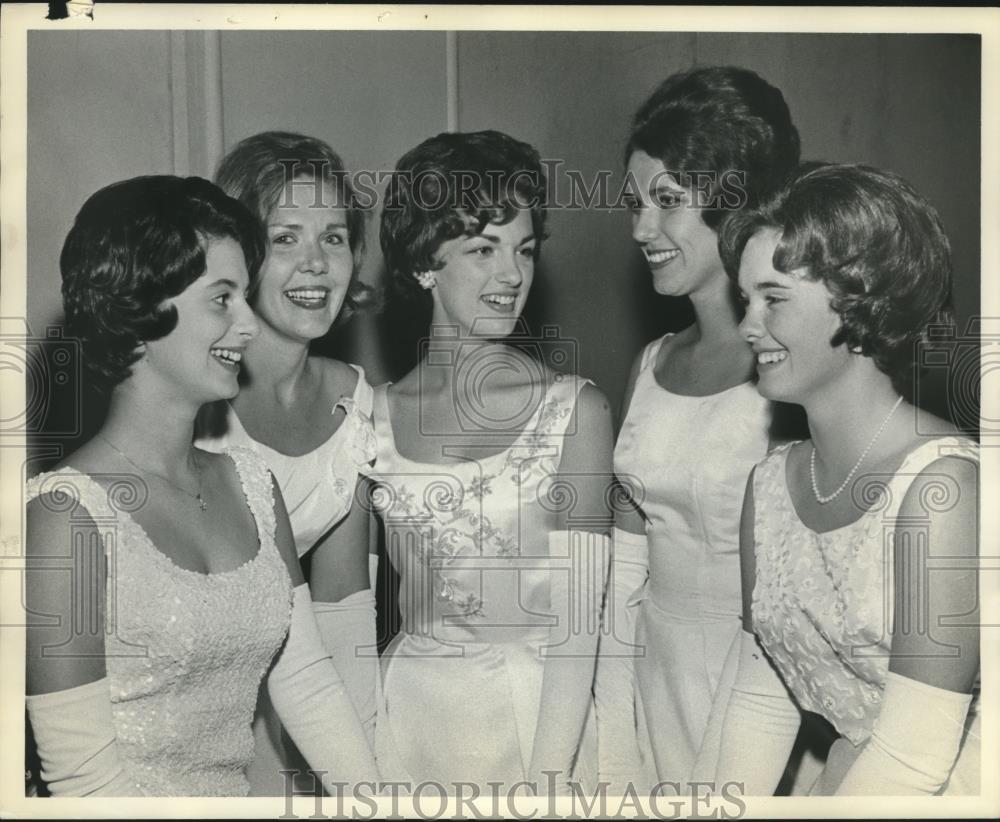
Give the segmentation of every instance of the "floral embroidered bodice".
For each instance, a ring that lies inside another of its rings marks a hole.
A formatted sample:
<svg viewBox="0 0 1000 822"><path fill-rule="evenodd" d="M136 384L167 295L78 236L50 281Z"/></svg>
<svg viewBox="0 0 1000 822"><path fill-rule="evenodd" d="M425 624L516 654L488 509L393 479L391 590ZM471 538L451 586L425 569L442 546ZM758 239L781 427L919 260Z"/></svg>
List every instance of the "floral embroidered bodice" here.
<svg viewBox="0 0 1000 822"><path fill-rule="evenodd" d="M144 794L159 796L245 796L249 787L244 772L255 753L251 725L260 682L289 629L292 583L274 541L275 523L270 475L257 454L237 447L230 452L259 535L259 549L253 558L232 571L208 574L182 568L159 550L129 512L139 510L146 500L133 479L124 475L106 490L90 477L69 468L36 476L27 482L27 501L47 494L49 502L98 527L107 561L105 656L117 749L127 773Z"/></svg>
<svg viewBox="0 0 1000 822"><path fill-rule="evenodd" d="M856 522L819 534L802 524L787 492L786 463L791 444L776 449L757 466L754 481L756 582L752 599L754 630L801 707L824 716L839 732L857 746L868 738L879 712L888 667L893 618L893 588L894 536L899 509L913 479L932 462L943 456L958 456L978 462L978 447L971 441L954 436L928 440L910 453L893 475L877 477L855 486L856 499L868 509ZM957 492L943 479L924 501L929 513ZM925 528L926 522L907 523L908 530Z"/></svg>
<svg viewBox="0 0 1000 822"><path fill-rule="evenodd" d="M346 417L331 437L311 452L297 456L289 456L253 439L246 431L231 406L226 405L226 433L216 437L198 439L196 445L217 452L234 445L246 447L259 453L277 480L289 514L298 554L302 556L324 535L348 513L353 502L359 471L367 470L375 456L375 439L371 421L372 407L372 389L361 366L350 365L359 374L353 397L342 396L330 411L344 410Z"/></svg>
<svg viewBox="0 0 1000 822"><path fill-rule="evenodd" d="M373 504L386 522L388 555L402 578L399 601L404 631L463 636L485 625L513 627L504 610L542 611L548 600L547 539L562 491L554 486L562 444L578 391L586 381L573 375L558 376L531 420L510 447L500 453L461 462L428 464L410 460L397 453L389 416L385 385L375 389L375 426L378 443ZM515 620L520 630L538 632L539 626L526 625L523 616ZM516 559L540 559L537 569Z"/></svg>

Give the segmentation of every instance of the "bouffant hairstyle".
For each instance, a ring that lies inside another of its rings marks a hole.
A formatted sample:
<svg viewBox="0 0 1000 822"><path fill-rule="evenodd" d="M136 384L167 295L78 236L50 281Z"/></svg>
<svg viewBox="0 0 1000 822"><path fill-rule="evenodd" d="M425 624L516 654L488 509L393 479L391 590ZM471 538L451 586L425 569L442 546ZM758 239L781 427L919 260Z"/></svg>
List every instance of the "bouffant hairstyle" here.
<svg viewBox="0 0 1000 822"><path fill-rule="evenodd" d="M742 207L753 207L781 186L798 165L800 153L799 136L782 93L751 70L727 66L711 66L671 75L661 84L635 114L625 154L625 163L636 150L660 160L677 183L690 189L693 175L707 174L710 185L701 219L716 231L726 214Z"/></svg>
<svg viewBox="0 0 1000 822"><path fill-rule="evenodd" d="M865 165L828 165L806 169L770 202L732 217L720 231L720 254L729 277L737 279L741 255L749 239L761 229L776 228L781 234L772 260L775 270L785 273L801 271L804 277L823 282L832 295L831 304L843 323L830 342L833 346L844 344L872 358L878 368L892 379L898 391L908 391L913 375L914 345L925 338L930 323L948 321L952 272L949 242L936 209L899 176Z"/></svg>
<svg viewBox="0 0 1000 822"><path fill-rule="evenodd" d="M442 243L463 236L473 236L482 232L488 224L506 224L515 218L519 209L529 208L536 243L535 256L539 255L546 219L546 185L538 152L531 146L500 132L490 130L470 133L443 133L424 141L401 158L389 180L381 222L380 243L396 295L417 301L426 307L431 297L415 280L415 273L440 269L443 264L435 257Z"/></svg>
<svg viewBox="0 0 1000 822"><path fill-rule="evenodd" d="M214 180L225 192L245 205L265 227L290 182L331 183L335 192L334 202L327 204L344 207L349 243L354 261L351 281L336 323L341 325L356 311L377 304L375 290L359 281L360 263L364 253L366 216L340 157L327 143L315 138L291 132L269 131L256 134L241 141L223 158Z"/></svg>
<svg viewBox="0 0 1000 822"><path fill-rule="evenodd" d="M142 343L162 338L175 328L178 318L176 308L163 302L180 294L206 271L206 249L211 240L232 239L241 245L252 284L264 255L264 237L253 215L209 181L195 177L183 178L165 175L139 177L110 185L93 194L82 207L65 241L60 258L62 290L67 332L80 341L83 363L96 378L99 388L109 389L131 375L131 366L142 356Z"/></svg>

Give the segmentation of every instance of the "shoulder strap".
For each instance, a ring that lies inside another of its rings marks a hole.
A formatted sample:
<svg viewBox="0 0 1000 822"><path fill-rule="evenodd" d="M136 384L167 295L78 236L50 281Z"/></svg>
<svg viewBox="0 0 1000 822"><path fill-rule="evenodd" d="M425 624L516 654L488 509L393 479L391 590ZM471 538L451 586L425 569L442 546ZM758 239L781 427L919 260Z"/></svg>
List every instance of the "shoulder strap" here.
<svg viewBox="0 0 1000 822"><path fill-rule="evenodd" d="M926 441L909 453L885 486L888 493L883 516L896 516L903 500L916 477L936 460L947 457L960 457L979 464L979 446L972 440L958 436L945 436ZM951 495L950 487L941 487L938 491L945 495Z"/></svg>
<svg viewBox="0 0 1000 822"><path fill-rule="evenodd" d="M374 394L372 386L367 381L364 369L360 365L352 364L347 364L357 372L358 378L354 393L353 398L359 410L366 416L371 417L373 413L373 404Z"/></svg>
<svg viewBox="0 0 1000 822"><path fill-rule="evenodd" d="M649 343L644 349L640 363L640 371L643 371L655 363L659 351L663 343L668 337L673 335L669 333Z"/></svg>
<svg viewBox="0 0 1000 822"><path fill-rule="evenodd" d="M543 406L537 418L533 432L536 436L562 438L566 431L574 410L578 396L584 385L594 383L588 379L575 374L558 374L543 399Z"/></svg>
<svg viewBox="0 0 1000 822"><path fill-rule="evenodd" d="M125 482L124 478L112 484L107 491L90 476L67 467L54 472L40 474L28 480L25 487L25 506L36 498L49 497L46 505L56 512L69 512L71 519L80 508L101 532L105 553L109 552L114 542L102 537L114 532L131 510L141 506L145 500L145 491L138 490L134 482Z"/></svg>
<svg viewBox="0 0 1000 822"><path fill-rule="evenodd" d="M274 540L276 524L274 510L275 502L270 471L261 456L251 449L243 447L229 447L225 452L234 463L246 501L256 522L262 543Z"/></svg>

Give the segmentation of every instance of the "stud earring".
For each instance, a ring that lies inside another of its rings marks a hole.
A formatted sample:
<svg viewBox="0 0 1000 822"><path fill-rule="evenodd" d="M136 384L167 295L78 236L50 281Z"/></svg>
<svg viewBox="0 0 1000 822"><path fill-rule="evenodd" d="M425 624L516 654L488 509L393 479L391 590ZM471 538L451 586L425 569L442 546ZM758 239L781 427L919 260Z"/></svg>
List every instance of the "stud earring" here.
<svg viewBox="0 0 1000 822"><path fill-rule="evenodd" d="M436 276L434 272L428 271L415 273L415 278L422 288L428 290L433 289L436 285Z"/></svg>

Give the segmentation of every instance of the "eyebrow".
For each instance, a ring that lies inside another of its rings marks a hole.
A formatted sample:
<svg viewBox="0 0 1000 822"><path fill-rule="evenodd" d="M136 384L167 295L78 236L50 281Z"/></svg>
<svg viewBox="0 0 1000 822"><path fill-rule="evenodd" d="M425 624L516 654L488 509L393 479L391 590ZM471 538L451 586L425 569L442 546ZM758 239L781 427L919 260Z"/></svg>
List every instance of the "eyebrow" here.
<svg viewBox="0 0 1000 822"><path fill-rule="evenodd" d="M268 228L280 228L301 229L304 227L300 224L294 223L268 223ZM347 229L347 224L344 222L337 222L335 223L327 223L324 229L339 228Z"/></svg>
<svg viewBox="0 0 1000 822"><path fill-rule="evenodd" d="M221 278L214 281L207 285L207 289L211 289L220 286L224 286L236 290L240 288L239 284L233 280L226 278Z"/></svg>
<svg viewBox="0 0 1000 822"><path fill-rule="evenodd" d="M771 280L756 283L754 286L754 290L759 291L774 288L788 290L792 286L776 281Z"/></svg>
<svg viewBox="0 0 1000 822"><path fill-rule="evenodd" d="M491 234L485 233L470 236L469 239L484 239L494 244L500 244L500 237ZM536 238L534 234L532 234L522 239L515 244L519 246L535 240Z"/></svg>

